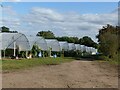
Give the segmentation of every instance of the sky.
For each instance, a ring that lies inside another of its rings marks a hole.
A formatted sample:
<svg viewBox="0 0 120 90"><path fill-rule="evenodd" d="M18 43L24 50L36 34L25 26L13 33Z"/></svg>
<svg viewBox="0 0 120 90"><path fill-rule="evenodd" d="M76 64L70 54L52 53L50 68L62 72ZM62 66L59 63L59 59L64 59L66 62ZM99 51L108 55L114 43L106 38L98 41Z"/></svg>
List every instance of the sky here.
<svg viewBox="0 0 120 90"><path fill-rule="evenodd" d="M117 15L118 3L116 2L20 2L22 1L15 2L16 0L13 2L3 2L2 5L2 22L0 22L1 23L0 26L6 26L10 28L10 30L14 30L25 34L35 35L40 31L46 31L51 30L55 35L56 36L74 36L80 38L84 36L88 36L92 38L95 42L96 41L98 40L94 37L98 34L99 29L108 24L114 25L114 26L118 24L118 13Z"/></svg>

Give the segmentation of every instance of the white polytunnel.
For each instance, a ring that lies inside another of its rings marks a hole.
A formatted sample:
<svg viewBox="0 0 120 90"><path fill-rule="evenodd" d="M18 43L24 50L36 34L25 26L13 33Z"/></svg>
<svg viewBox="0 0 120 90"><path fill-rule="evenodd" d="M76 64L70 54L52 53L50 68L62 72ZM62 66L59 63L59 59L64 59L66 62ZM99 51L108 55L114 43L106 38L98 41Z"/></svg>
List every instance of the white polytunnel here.
<svg viewBox="0 0 120 90"><path fill-rule="evenodd" d="M93 48L92 47L91 52L92 54L96 54L97 53L97 49Z"/></svg>
<svg viewBox="0 0 120 90"><path fill-rule="evenodd" d="M30 50L29 42L25 35L21 33L0 33L0 35L2 38L1 42L2 40L2 45L1 49L3 50L10 49L14 49L14 48L19 50L20 51L26 51Z"/></svg>
<svg viewBox="0 0 120 90"><path fill-rule="evenodd" d="M86 49L85 45L81 45L81 49L82 53L84 51L86 51Z"/></svg>
<svg viewBox="0 0 120 90"><path fill-rule="evenodd" d="M47 43L48 49L52 48L51 49L51 51L61 51L59 42L55 39L45 39Z"/></svg>
<svg viewBox="0 0 120 90"><path fill-rule="evenodd" d="M86 52L90 53L91 52L91 48L86 46Z"/></svg>
<svg viewBox="0 0 120 90"><path fill-rule="evenodd" d="M64 41L59 41L60 46L61 50L62 52L62 50L67 51L69 50L69 46L68 42Z"/></svg>
<svg viewBox="0 0 120 90"><path fill-rule="evenodd" d="M75 44L76 50L81 50L81 48L80 44Z"/></svg>
<svg viewBox="0 0 120 90"><path fill-rule="evenodd" d="M26 35L26 36L28 39L30 45L30 49L32 49L33 45L37 45L41 50L46 51L47 49L47 44L44 38L39 36Z"/></svg>
<svg viewBox="0 0 120 90"><path fill-rule="evenodd" d="M69 50L76 50L75 44L73 43L69 43Z"/></svg>

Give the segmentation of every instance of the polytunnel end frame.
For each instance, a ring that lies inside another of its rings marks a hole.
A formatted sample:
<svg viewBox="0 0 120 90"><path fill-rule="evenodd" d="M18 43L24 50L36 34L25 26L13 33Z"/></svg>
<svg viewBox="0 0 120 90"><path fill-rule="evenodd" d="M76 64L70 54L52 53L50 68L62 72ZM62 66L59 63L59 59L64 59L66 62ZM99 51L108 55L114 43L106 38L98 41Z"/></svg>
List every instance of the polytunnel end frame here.
<svg viewBox="0 0 120 90"><path fill-rule="evenodd" d="M29 50L24 50L26 51L30 51L30 46L29 41L25 35L21 33L13 33L15 34L11 37L14 38L12 42L8 44L8 46L3 49L4 51L4 59L5 57L5 51L8 47L14 43L14 55L12 56L17 56L15 55L16 51L16 42L20 37L24 36L26 39L28 43L29 47L28 46ZM20 36L15 39L14 36L16 34L20 34ZM2 54L1 57L2 59Z"/></svg>

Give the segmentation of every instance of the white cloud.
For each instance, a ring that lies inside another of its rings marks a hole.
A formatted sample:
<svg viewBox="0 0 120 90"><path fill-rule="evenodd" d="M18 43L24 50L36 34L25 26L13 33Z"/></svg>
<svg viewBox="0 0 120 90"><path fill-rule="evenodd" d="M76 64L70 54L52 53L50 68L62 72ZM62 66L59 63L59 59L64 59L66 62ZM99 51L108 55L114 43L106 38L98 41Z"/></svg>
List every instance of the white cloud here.
<svg viewBox="0 0 120 90"><path fill-rule="evenodd" d="M63 13L57 12L57 11L52 9L46 8L35 7L31 9L29 13L20 17L18 14L16 16L16 11L15 13L11 7L10 8L5 11L8 11L14 14L11 16L10 17L12 18L7 19L5 14L6 21L4 22L5 24L10 26L14 29L19 30L22 32L31 32L35 34L39 31L44 30L50 30L54 32L57 36L67 36L65 35L73 36L84 37L82 36L88 35L94 39L95 41L95 36L98 32L99 29L104 25L108 24L117 25L118 17L117 19L117 14L113 13L105 14L88 14L70 13ZM10 22L11 22L11 25L7 24ZM7 17L9 17L8 15Z"/></svg>

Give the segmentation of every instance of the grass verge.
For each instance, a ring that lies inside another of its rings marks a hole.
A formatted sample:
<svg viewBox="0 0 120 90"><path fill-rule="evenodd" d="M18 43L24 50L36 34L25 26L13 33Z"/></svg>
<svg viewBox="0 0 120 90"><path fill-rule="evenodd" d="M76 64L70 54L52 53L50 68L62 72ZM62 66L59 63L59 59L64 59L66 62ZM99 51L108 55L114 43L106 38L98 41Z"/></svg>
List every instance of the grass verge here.
<svg viewBox="0 0 120 90"><path fill-rule="evenodd" d="M57 65L65 62L69 62L74 60L75 59L67 58L52 58L46 57L48 58L38 58L28 59L14 60L2 60L2 68L3 72L15 71L16 70L20 69L24 69L36 66L45 65Z"/></svg>

